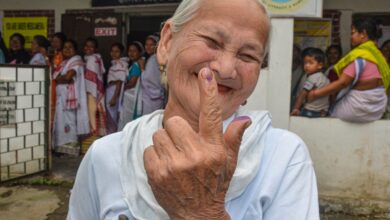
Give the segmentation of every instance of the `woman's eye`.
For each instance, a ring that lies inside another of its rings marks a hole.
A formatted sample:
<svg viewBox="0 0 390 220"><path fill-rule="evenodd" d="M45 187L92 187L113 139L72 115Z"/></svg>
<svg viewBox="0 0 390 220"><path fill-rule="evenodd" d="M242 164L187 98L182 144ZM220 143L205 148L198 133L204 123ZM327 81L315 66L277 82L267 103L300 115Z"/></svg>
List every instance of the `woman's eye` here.
<svg viewBox="0 0 390 220"><path fill-rule="evenodd" d="M238 56L241 57L239 58L245 62L260 62L260 60L253 56L248 54L242 54Z"/></svg>
<svg viewBox="0 0 390 220"><path fill-rule="evenodd" d="M207 45L211 48L216 49L220 48L220 43L216 40L212 38L205 36L204 37L206 40Z"/></svg>

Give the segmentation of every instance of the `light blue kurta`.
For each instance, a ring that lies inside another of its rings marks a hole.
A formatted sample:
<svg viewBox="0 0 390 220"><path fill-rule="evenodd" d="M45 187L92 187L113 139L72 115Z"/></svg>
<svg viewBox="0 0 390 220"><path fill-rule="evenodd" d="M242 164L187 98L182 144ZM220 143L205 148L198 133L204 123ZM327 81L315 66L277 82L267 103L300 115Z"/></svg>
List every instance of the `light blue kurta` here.
<svg viewBox="0 0 390 220"><path fill-rule="evenodd" d="M247 186L242 194L226 203L226 209L233 220L280 220L315 220L319 219L318 198L316 180L312 162L307 148L300 138L290 132L269 126L263 131L263 135L259 134L262 143L260 147L264 148L259 159L260 165L253 178ZM135 219L129 209L124 190L120 172L122 164L123 149L122 140L125 132L119 132L96 141L81 163L71 195L68 216L68 220L86 219L113 219L117 220L119 215L125 215L130 219ZM142 201L142 195L137 195Z"/></svg>

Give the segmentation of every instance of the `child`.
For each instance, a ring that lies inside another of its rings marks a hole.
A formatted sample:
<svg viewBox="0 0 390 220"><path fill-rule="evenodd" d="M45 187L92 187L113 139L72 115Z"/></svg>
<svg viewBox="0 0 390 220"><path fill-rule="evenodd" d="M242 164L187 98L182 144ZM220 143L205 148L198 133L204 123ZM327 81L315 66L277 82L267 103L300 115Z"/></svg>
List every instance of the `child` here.
<svg viewBox="0 0 390 220"><path fill-rule="evenodd" d="M106 92L106 98L107 120L107 134L115 133L118 129L118 124L120 108L120 104L122 99L123 91L128 71L128 64L126 60L121 58L124 50L124 46L119 43L114 43L111 47L111 53L110 53L112 60L112 65L109 70L108 75L108 86Z"/></svg>
<svg viewBox="0 0 390 220"><path fill-rule="evenodd" d="M307 102L306 98L309 92L313 89L320 88L325 86L329 84L329 80L322 71L325 61L325 56L324 52L317 48L308 48L303 51L303 56L304 70L306 74L306 78L303 84L303 88L300 88L298 97L294 105L291 115L300 116L298 115L309 117L322 117L326 116L328 111L329 105L329 97L327 96L321 98L311 102Z"/></svg>

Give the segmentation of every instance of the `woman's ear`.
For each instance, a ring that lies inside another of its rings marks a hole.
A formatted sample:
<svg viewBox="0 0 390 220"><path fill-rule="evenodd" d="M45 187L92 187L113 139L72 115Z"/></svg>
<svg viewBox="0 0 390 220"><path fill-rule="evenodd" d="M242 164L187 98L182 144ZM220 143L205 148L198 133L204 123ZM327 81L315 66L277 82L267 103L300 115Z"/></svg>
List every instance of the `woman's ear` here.
<svg viewBox="0 0 390 220"><path fill-rule="evenodd" d="M167 65L168 61L168 53L170 49L171 45L172 37L172 24L170 20L168 20L164 25L161 32L161 36L157 49L157 55L158 63L161 65Z"/></svg>

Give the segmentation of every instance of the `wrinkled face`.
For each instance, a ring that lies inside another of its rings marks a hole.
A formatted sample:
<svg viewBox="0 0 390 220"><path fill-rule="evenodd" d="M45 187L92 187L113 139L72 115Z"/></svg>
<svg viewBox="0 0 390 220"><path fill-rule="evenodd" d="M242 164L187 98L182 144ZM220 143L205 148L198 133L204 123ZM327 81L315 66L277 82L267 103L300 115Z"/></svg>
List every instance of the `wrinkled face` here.
<svg viewBox="0 0 390 220"><path fill-rule="evenodd" d="M96 51L96 44L95 46L94 42L90 41L87 41L84 46L84 51L85 55L91 55L95 53Z"/></svg>
<svg viewBox="0 0 390 220"><path fill-rule="evenodd" d="M150 55L154 54L155 52L156 46L156 42L153 40L148 38L145 42L145 52Z"/></svg>
<svg viewBox="0 0 390 220"><path fill-rule="evenodd" d="M312 56L305 56L304 59L304 69L305 73L310 74L312 74L321 71L322 67L323 69L323 64L319 62Z"/></svg>
<svg viewBox="0 0 390 220"><path fill-rule="evenodd" d="M340 60L341 56L341 54L339 52L336 48L332 48L328 50L327 57L329 65L331 65L335 64Z"/></svg>
<svg viewBox="0 0 390 220"><path fill-rule="evenodd" d="M65 59L67 59L73 57L75 54L76 56L76 51L72 43L68 42L65 42L62 52Z"/></svg>
<svg viewBox="0 0 390 220"><path fill-rule="evenodd" d="M352 47L354 47L358 46L366 41L366 35L363 31L363 33L358 32L358 30L353 26L352 25L351 34L351 43Z"/></svg>
<svg viewBox="0 0 390 220"><path fill-rule="evenodd" d="M21 50L22 49L22 45L20 39L17 37L15 36L11 38L10 41L10 49L13 51Z"/></svg>
<svg viewBox="0 0 390 220"><path fill-rule="evenodd" d="M197 15L190 21L177 33L168 32L172 34L169 40L165 40L167 33L163 31L162 41L159 47L163 47L159 59L160 64L166 64L170 91L169 102L174 102L181 107L185 113L194 119L198 118L200 102L199 98L198 73L204 67L208 67L214 72L218 85L219 96L218 101L222 107L223 119L227 118L233 114L241 104L245 102L256 86L263 57L269 29L268 19L260 6L254 0L214 0L212 1L204 1ZM165 48L167 52L164 54Z"/></svg>
<svg viewBox="0 0 390 220"><path fill-rule="evenodd" d="M388 63L390 63L390 42L386 44L382 47L382 48L381 50Z"/></svg>
<svg viewBox="0 0 390 220"><path fill-rule="evenodd" d="M136 46L132 45L131 44L128 48L128 57L129 57L131 61L138 61L136 60L140 59L141 55L141 53Z"/></svg>
<svg viewBox="0 0 390 220"><path fill-rule="evenodd" d="M116 46L115 46L111 48L111 52L110 53L112 60L117 60L121 58L121 50Z"/></svg>
<svg viewBox="0 0 390 220"><path fill-rule="evenodd" d="M31 50L33 54L40 52L40 48L36 40L34 40L36 39L32 40L31 46Z"/></svg>
<svg viewBox="0 0 390 220"><path fill-rule="evenodd" d="M52 41L51 42L52 49L53 47L55 50L59 50L61 49L61 45L62 43L61 39L57 37L53 37Z"/></svg>

